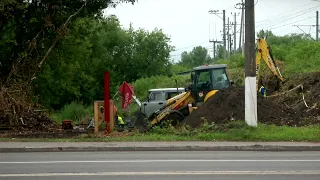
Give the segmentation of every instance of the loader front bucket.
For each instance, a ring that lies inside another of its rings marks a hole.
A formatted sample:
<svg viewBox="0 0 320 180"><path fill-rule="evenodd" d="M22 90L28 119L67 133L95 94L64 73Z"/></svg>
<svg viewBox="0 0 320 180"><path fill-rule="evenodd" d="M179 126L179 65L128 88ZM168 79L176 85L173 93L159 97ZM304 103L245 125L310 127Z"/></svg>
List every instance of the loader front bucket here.
<svg viewBox="0 0 320 180"><path fill-rule="evenodd" d="M139 132L144 133L150 130L151 129L149 125L148 121L142 113L137 113L136 115L135 128L138 129Z"/></svg>

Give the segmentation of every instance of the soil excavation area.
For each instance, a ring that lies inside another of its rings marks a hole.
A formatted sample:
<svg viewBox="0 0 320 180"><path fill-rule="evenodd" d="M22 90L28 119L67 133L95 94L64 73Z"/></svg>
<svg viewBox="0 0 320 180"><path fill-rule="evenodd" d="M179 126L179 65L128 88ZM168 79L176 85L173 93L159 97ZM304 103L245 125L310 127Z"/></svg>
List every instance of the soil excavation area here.
<svg viewBox="0 0 320 180"><path fill-rule="evenodd" d="M270 93L267 98L258 96L258 123L293 126L303 126L316 124L320 124L320 72L297 75L292 78L287 79L283 82L279 83L272 77L265 77L266 80L264 85ZM245 100L244 87L234 87L222 90L217 93L185 119L185 123L193 127L199 127L205 120L209 123L222 124L234 120L245 120ZM20 108L20 114L24 117L9 122L6 114L0 114L0 123L2 128L10 127L12 130L0 132L0 137L47 137L52 138L75 137L85 132L77 130L61 130L60 126L46 115L39 112L31 111L26 108Z"/></svg>
<svg viewBox="0 0 320 180"><path fill-rule="evenodd" d="M257 101L258 105L258 123L281 125L296 126L302 126L316 124L320 124L320 112L319 108L320 98L320 72L316 73L305 74L285 81L275 87L274 79L270 78L265 86L268 88L268 84L271 84L273 89L272 94L265 98L259 96ZM187 117L185 122L192 127L196 127L200 125L205 121L211 123L220 124L234 120L245 120L245 91L244 87L234 87L219 91L216 95L212 97L189 116Z"/></svg>

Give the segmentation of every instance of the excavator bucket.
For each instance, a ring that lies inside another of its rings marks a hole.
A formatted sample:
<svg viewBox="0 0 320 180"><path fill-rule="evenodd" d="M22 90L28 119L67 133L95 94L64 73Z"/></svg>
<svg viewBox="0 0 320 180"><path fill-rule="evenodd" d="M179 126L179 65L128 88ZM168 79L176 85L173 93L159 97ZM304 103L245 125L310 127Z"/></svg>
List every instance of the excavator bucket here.
<svg viewBox="0 0 320 180"><path fill-rule="evenodd" d="M149 124L147 120L143 114L139 112L136 115L136 117L135 126L138 131L142 133L149 131L151 129Z"/></svg>

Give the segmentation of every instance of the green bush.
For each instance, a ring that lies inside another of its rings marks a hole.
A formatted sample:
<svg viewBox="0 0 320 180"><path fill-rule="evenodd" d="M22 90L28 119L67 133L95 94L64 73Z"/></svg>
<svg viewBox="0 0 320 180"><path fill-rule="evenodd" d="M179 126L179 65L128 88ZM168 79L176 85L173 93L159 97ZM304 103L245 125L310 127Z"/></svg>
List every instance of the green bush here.
<svg viewBox="0 0 320 180"><path fill-rule="evenodd" d="M53 119L59 122L63 122L62 121L67 119L72 120L77 124L79 124L80 121L87 117L92 117L93 115L93 105L86 107L81 103L76 102L72 102L72 103L66 105L57 113L53 113L51 116Z"/></svg>

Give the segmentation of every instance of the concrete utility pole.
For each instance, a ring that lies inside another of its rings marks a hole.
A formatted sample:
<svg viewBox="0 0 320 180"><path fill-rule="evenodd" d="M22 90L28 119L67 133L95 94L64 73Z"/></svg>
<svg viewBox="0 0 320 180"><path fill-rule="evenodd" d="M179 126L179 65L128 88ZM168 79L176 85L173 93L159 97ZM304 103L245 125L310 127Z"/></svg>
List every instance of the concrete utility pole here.
<svg viewBox="0 0 320 180"><path fill-rule="evenodd" d="M319 41L319 13L320 12L316 11L316 41Z"/></svg>
<svg viewBox="0 0 320 180"><path fill-rule="evenodd" d="M225 24L226 26L225 19L225 10L223 10L223 43L224 49L223 54L225 60L226 58L226 29Z"/></svg>
<svg viewBox="0 0 320 180"><path fill-rule="evenodd" d="M242 1L242 7L243 19L244 17L242 24L243 22L242 29L242 37L243 35L242 40L242 54L244 57L245 52L244 54L245 50L245 45L244 41L245 37L245 18L246 20L245 15L245 2L244 4L243 0Z"/></svg>
<svg viewBox="0 0 320 180"><path fill-rule="evenodd" d="M256 80L256 73L255 50L255 18L254 6L255 0L245 0L245 120L248 125L256 127L257 125L257 101Z"/></svg>
<svg viewBox="0 0 320 180"><path fill-rule="evenodd" d="M234 53L236 53L236 33L237 29L236 28L237 24L236 19L236 13L234 13L234 38L233 42L234 48Z"/></svg>
<svg viewBox="0 0 320 180"><path fill-rule="evenodd" d="M239 47L241 50L241 52L245 52L243 50L242 38L244 38L242 34L243 34L243 29L244 15L244 5L243 0L242 0L241 5L241 21L240 25L241 23L240 28L240 32L239 43Z"/></svg>

